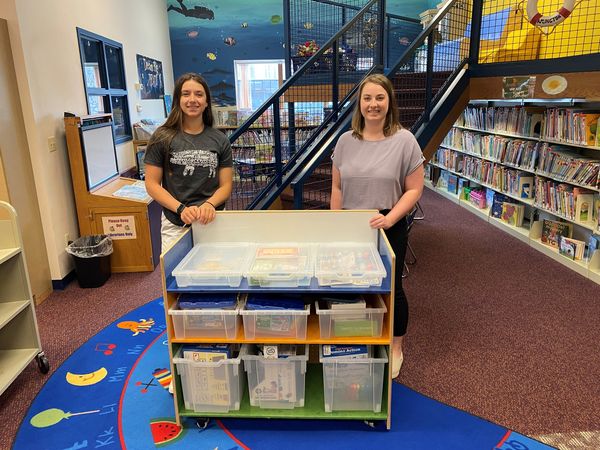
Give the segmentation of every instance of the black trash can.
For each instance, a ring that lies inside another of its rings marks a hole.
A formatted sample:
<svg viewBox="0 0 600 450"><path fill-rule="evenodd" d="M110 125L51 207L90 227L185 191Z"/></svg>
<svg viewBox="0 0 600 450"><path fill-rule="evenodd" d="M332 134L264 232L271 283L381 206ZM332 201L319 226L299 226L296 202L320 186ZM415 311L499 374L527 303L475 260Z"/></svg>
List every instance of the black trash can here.
<svg viewBox="0 0 600 450"><path fill-rule="evenodd" d="M112 240L106 235L93 235L89 236L83 236L70 243L66 249L67 253L73 255L75 264L75 270L80 287L85 288L93 288L102 286L110 277L111 273L110 256L113 251Z"/></svg>

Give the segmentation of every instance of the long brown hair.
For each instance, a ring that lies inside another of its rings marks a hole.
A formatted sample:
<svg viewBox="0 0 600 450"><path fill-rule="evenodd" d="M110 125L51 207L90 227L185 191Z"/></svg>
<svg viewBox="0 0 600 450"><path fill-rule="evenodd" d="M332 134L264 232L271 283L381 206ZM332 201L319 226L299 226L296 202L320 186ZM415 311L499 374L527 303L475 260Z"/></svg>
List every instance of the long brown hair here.
<svg viewBox="0 0 600 450"><path fill-rule="evenodd" d="M403 128L399 121L399 115L392 82L385 76L381 74L372 74L367 77L360 83L356 99L351 126L353 131L352 135L359 139L363 138L362 134L365 124L364 118L361 112L361 98L364 87L367 83L372 83L383 87L387 94L389 100L388 109L385 120L383 132L386 137L394 134L399 130Z"/></svg>
<svg viewBox="0 0 600 450"><path fill-rule="evenodd" d="M202 114L203 122L205 127L212 127L214 121L212 112L210 91L206 80L200 75L196 73L185 73L176 80L173 94L172 109L165 123L156 130L151 137L149 144L165 141L169 145L171 141L178 131L182 130L183 120L183 113L180 106L180 101L183 84L189 80L195 81L202 85L206 94L207 106Z"/></svg>

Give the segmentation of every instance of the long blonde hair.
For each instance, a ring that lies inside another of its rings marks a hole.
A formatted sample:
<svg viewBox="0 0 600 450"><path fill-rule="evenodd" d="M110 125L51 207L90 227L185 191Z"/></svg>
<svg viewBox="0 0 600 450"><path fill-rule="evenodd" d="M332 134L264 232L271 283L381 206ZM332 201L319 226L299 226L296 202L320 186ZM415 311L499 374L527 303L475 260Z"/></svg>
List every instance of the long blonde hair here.
<svg viewBox="0 0 600 450"><path fill-rule="evenodd" d="M381 74L372 74L367 77L360 83L356 99L351 126L353 136L359 139L363 139L362 133L364 129L365 123L364 118L361 112L361 98L364 87L367 83L372 83L384 88L388 96L389 102L388 109L385 120L383 132L386 137L394 134L399 130L403 128L399 121L399 115L392 82L385 76Z"/></svg>
<svg viewBox="0 0 600 450"><path fill-rule="evenodd" d="M185 73L178 78L175 84L173 94L172 109L165 123L156 130L151 137L149 144L160 142L166 142L168 146L176 134L182 129L183 123L183 113L180 106L180 101L183 84L189 80L194 80L203 86L206 95L207 105L202 116L203 122L205 127L212 127L214 121L212 112L210 91L206 80L200 75L196 73Z"/></svg>

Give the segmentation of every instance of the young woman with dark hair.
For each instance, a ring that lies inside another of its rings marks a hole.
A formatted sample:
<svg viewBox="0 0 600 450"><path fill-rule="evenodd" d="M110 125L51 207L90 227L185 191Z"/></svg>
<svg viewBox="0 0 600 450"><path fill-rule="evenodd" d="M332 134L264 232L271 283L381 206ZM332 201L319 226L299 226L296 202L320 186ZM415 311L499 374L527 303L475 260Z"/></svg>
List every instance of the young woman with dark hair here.
<svg viewBox="0 0 600 450"><path fill-rule="evenodd" d="M183 232L185 227L196 221L205 224L214 220L216 211L223 208L231 194L233 181L232 158L231 146L226 136L220 131L212 127L213 123L210 92L207 83L199 74L187 73L177 79L173 94L173 108L165 123L154 132L149 142L145 157L145 180L146 188L150 196L163 206L161 229L163 249Z"/></svg>

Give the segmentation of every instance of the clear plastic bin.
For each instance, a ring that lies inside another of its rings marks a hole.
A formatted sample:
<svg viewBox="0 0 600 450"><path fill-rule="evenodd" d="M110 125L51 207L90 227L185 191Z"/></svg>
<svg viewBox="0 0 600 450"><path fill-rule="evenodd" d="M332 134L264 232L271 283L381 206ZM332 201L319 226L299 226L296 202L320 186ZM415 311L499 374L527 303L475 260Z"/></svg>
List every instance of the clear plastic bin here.
<svg viewBox="0 0 600 450"><path fill-rule="evenodd" d="M285 243L277 244L261 244L256 247L248 270L246 274L249 286L272 287L308 287L314 274L314 254L309 244Z"/></svg>
<svg viewBox="0 0 600 450"><path fill-rule="evenodd" d="M324 358L322 346L319 346L320 358L323 368L323 379L325 412L339 411L370 410L374 412L381 412L385 365L388 361L386 349L382 346L377 346L375 350L376 358L366 358L350 359L341 357L335 358Z"/></svg>
<svg viewBox="0 0 600 450"><path fill-rule="evenodd" d="M239 302L235 309L179 309L178 306L169 308L168 314L172 317L175 339L196 338L218 338L235 339L237 335L240 319L239 312L244 304Z"/></svg>
<svg viewBox="0 0 600 450"><path fill-rule="evenodd" d="M248 351L247 346L243 345L236 358L212 362L198 362L183 358L180 349L172 360L180 377L185 408L197 412L228 412L232 410L239 410L245 383L245 378L240 363L243 357Z"/></svg>
<svg viewBox="0 0 600 450"><path fill-rule="evenodd" d="M382 334L384 314L388 311L381 296L377 295L375 298L367 299L367 307L363 309L354 308L338 309L321 309L318 301L315 302L315 309L319 319L320 339L326 339L337 337L381 337Z"/></svg>
<svg viewBox="0 0 600 450"><path fill-rule="evenodd" d="M251 406L257 406L264 409L291 409L304 406L305 394L305 380L306 366L308 359L308 345L302 346L298 344L297 349L298 354L284 358L268 359L260 355L252 354L243 356L244 366L248 380L248 386Z"/></svg>
<svg viewBox="0 0 600 450"><path fill-rule="evenodd" d="M380 286L387 273L375 244L367 244L344 242L336 242L334 243L325 243L318 246L316 253L316 264L315 273L319 286L361 287L374 286Z"/></svg>
<svg viewBox="0 0 600 450"><path fill-rule="evenodd" d="M243 318L245 339L252 340L262 338L269 338L276 337L281 338L306 339L307 319L310 313L310 305L306 305L304 310L253 310L241 309L240 312Z"/></svg>
<svg viewBox="0 0 600 450"><path fill-rule="evenodd" d="M197 286L223 286L236 287L240 285L243 274L247 269L253 246L247 243L237 243L230 243L196 244L175 268L172 273L176 280L178 287Z"/></svg>

